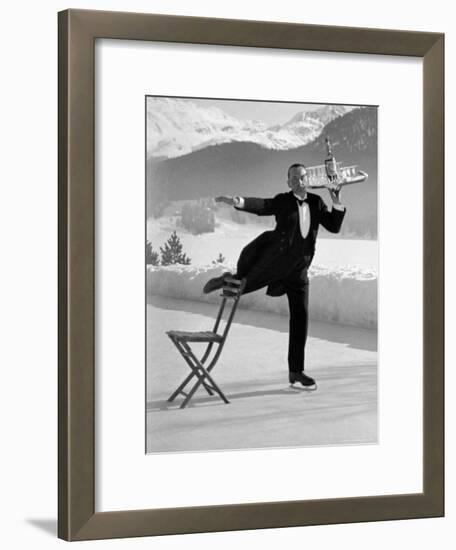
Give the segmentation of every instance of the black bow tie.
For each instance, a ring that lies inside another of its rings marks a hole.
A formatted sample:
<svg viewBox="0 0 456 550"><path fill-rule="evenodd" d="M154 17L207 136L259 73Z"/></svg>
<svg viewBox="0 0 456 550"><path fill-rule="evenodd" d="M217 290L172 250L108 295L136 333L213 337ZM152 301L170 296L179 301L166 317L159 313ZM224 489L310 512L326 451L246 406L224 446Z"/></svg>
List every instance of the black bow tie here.
<svg viewBox="0 0 456 550"><path fill-rule="evenodd" d="M302 206L303 203L307 202L307 198L305 199L301 199L303 200L296 198L297 201L300 206Z"/></svg>

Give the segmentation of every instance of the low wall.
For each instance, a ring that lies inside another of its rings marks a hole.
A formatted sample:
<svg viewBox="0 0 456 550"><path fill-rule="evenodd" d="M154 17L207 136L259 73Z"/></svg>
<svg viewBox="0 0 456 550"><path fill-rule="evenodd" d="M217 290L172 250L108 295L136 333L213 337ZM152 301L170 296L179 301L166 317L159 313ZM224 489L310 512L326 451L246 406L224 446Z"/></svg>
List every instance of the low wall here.
<svg viewBox="0 0 456 550"><path fill-rule="evenodd" d="M310 269L310 318L315 320L345 324L372 329L377 327L377 276L375 272L355 269L332 269L315 266ZM208 295L203 294L202 289L207 280L226 271L232 271L231 267L222 265L197 267L178 265L171 266L147 266L147 292L151 295L169 296L173 298L214 303L221 301L218 291ZM251 309L288 315L288 304L285 296L272 298L266 295L266 289L243 296L239 306L243 309Z"/></svg>

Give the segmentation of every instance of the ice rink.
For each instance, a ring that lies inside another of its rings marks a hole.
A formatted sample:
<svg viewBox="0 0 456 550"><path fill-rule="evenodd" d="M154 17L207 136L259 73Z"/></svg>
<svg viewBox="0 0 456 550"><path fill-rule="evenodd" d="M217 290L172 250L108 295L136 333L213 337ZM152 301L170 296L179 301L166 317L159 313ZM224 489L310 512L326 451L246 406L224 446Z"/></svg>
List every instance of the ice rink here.
<svg viewBox="0 0 456 550"><path fill-rule="evenodd" d="M306 372L317 380L318 389L312 392L301 389L292 389L288 383L287 364L288 316L258 311L238 310L223 352L213 372L214 377L230 401L227 405L216 396L209 396L201 387L185 409L179 409L181 397L170 403L166 400L190 371L165 333L169 330L211 330L217 310L217 305L149 295L147 307L147 394L146 411L147 449L149 453L302 446L375 444L377 440L377 332L373 330L315 321L311 321L306 351Z"/></svg>

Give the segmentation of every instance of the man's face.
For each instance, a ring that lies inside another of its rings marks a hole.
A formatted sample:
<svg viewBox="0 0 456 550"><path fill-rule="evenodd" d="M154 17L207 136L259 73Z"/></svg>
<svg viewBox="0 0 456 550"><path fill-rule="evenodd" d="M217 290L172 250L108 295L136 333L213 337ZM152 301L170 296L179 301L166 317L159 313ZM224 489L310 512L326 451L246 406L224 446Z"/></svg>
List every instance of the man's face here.
<svg viewBox="0 0 456 550"><path fill-rule="evenodd" d="M308 177L306 169L302 166L298 166L291 169L289 173L288 180L288 186L295 194L299 195L303 195L306 193L308 185Z"/></svg>

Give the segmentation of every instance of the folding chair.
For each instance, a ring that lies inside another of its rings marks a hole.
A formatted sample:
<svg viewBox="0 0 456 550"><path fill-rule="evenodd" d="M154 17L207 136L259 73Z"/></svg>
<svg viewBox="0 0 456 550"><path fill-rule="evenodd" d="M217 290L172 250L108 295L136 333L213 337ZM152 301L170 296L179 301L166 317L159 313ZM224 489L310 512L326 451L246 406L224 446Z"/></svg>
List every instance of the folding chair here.
<svg viewBox="0 0 456 550"><path fill-rule="evenodd" d="M211 374L220 356L233 320L245 282L226 276L221 296L222 300L215 323L212 331L193 332L185 331L168 331L167 334L192 371L183 381L168 399L171 403L180 393L185 397L179 408L184 408L201 385L209 395L218 394L223 401L228 404L228 400L213 378ZM200 361L196 356L188 343L208 343ZM231 308L228 314L223 332L220 335L218 331L222 322L222 318L226 305ZM216 343L217 347L211 361L209 358ZM193 385L188 392L183 390L193 381Z"/></svg>

